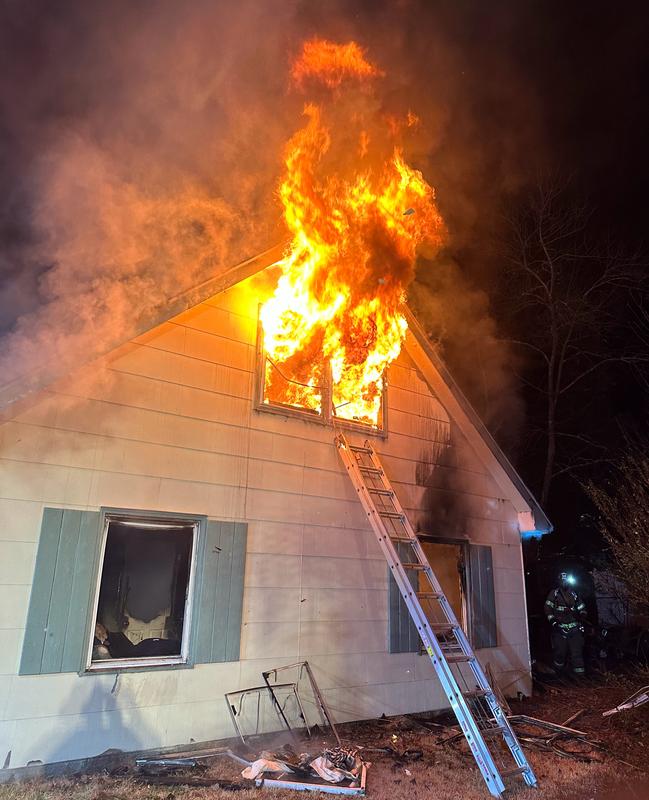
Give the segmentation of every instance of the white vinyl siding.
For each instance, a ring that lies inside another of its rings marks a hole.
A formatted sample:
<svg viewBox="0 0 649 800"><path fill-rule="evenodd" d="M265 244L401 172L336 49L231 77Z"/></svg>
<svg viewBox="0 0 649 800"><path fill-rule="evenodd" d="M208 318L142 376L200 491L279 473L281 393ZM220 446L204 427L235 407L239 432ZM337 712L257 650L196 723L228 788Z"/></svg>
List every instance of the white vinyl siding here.
<svg viewBox="0 0 649 800"><path fill-rule="evenodd" d="M143 749L232 736L222 692L258 684L262 669L307 658L338 721L439 708L444 702L429 662L415 653L388 653L388 585L386 565L334 447L331 428L254 410L253 385L258 297L254 278L187 311L116 352L104 363L61 381L10 422L0 425L0 584L12 605L3 614L0 641L0 728L7 732L12 764L89 756L110 748ZM122 674L114 692L115 676L73 674L17 676L27 614L25 598L30 589L43 506L95 511L104 506L195 514L248 525L239 660L157 672ZM389 374L389 436L375 445L414 527L427 528L433 509L464 508L461 520L447 512L448 527L461 526L472 542L491 546L500 644L487 652L496 672L509 671L508 681L527 681L529 659L523 613L523 583L516 515L462 440L404 352Z"/></svg>

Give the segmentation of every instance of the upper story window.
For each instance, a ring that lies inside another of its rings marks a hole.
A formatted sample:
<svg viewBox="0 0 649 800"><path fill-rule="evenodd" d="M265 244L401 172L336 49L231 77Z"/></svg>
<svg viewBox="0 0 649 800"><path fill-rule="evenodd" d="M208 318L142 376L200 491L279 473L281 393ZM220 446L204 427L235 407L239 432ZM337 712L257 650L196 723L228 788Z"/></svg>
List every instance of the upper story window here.
<svg viewBox="0 0 649 800"><path fill-rule="evenodd" d="M386 434L386 384L385 375L379 375L374 392L360 398L354 391L357 375L337 374L336 365L324 357L315 344L310 351L298 352L280 364L273 360L265 351L263 340L263 330L260 324L258 332L257 381L257 409L275 411L309 417L324 424L340 423L346 426L361 426L365 431L370 430ZM368 369L365 364L359 364L356 370Z"/></svg>

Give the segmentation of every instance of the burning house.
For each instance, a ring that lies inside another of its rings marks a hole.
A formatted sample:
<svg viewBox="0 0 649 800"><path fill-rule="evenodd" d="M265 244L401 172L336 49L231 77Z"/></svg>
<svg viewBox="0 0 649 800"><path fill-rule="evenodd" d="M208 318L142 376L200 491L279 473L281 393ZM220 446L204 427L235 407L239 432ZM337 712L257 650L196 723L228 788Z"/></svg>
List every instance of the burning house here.
<svg viewBox="0 0 649 800"><path fill-rule="evenodd" d="M338 92L348 80L358 87L346 130L333 130L327 103L309 102L304 123L288 144L279 195L290 240L178 296L140 324L140 332L97 359L60 374L29 375L0 389L0 759L6 768L92 757L112 748L140 750L229 737L233 734L223 695L257 684L264 670L307 658L335 719L348 720L446 707L429 660L422 657L418 638L333 442L340 430L353 442L371 441L471 644L508 694L531 691L521 535L550 529L545 516L462 395L405 302L419 249L440 249L447 235L430 186L406 161L400 141L417 118L367 120L363 85L380 74L355 45L340 49L318 42L308 45L292 69L294 83Z"/></svg>

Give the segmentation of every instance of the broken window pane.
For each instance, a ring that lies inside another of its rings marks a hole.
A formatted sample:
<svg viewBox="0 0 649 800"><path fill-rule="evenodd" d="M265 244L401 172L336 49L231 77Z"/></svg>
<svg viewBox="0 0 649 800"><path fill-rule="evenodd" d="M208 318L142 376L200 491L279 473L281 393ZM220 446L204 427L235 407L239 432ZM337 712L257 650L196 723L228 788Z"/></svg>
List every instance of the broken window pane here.
<svg viewBox="0 0 649 800"><path fill-rule="evenodd" d="M259 327L261 360L259 366L263 388L262 403L267 406L284 406L318 415L327 420L337 419L373 427L378 430L384 430L384 376L363 362L357 365L348 366L343 370L323 356L321 337L315 337L302 349L281 362L274 361L263 349L263 329ZM336 380L332 380L332 373L340 373ZM360 384L366 388L360 393L357 388Z"/></svg>
<svg viewBox="0 0 649 800"><path fill-rule="evenodd" d="M310 354L296 353L286 361L279 364L272 360L268 355L265 359L264 390L264 403L285 405L311 411L318 414L322 413L322 388L326 380L325 376L324 363L321 356L316 354L314 358Z"/></svg>
<svg viewBox="0 0 649 800"><path fill-rule="evenodd" d="M110 519L109 523L99 591L98 610L93 640L92 663L113 659L159 658L181 655L186 612L194 529L193 525L120 519Z"/></svg>
<svg viewBox="0 0 649 800"><path fill-rule="evenodd" d="M379 430L383 430L383 383L382 379L368 387L362 395L354 396L348 382L334 383L332 395L333 413L336 418L348 421L372 426Z"/></svg>

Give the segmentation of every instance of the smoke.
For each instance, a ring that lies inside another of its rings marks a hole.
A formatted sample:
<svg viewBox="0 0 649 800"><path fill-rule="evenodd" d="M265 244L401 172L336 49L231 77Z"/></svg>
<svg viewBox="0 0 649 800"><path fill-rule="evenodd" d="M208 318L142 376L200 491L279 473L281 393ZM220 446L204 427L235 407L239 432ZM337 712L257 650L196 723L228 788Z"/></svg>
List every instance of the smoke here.
<svg viewBox="0 0 649 800"><path fill-rule="evenodd" d="M519 67L524 58L514 49L529 13L507 2L501 10L406 0L399 2L251 2L117 0L109 4L6 1L2 8L0 52L0 174L7 189L0 203L0 372L4 384L44 363L86 357L135 332L137 319L163 300L283 239L277 193L285 142L302 123L303 95L290 88L290 64L305 39L316 36L342 42L357 40L383 73L380 112L403 118L411 109L422 120L406 149L406 159L436 187L439 207L451 233L450 254L455 261L429 268L416 301L430 328L442 332L451 366L471 383L488 384L492 420L507 416L493 407L508 389L501 377L508 354L497 355L496 336L487 305L475 285L487 286L498 266L483 247L497 225L501 194L517 189L539 165L530 163L529 153L543 154L543 129L533 93ZM472 341L491 354L480 378L451 341Z"/></svg>
<svg viewBox="0 0 649 800"><path fill-rule="evenodd" d="M190 9L165 1L110 4L9 4L5 29L11 69L4 69L1 92L7 157L1 169L11 189L2 208L3 256L0 277L0 330L5 329L0 366L3 384L43 363L97 352L134 332L139 316L166 299L279 241L275 188L283 146L300 106L286 96L286 43L280 33L291 4L264 9L247 2L229 5L193 1Z"/></svg>
<svg viewBox="0 0 649 800"><path fill-rule="evenodd" d="M456 262L447 256L438 259L435 263L421 261L417 279L410 291L410 306L431 339L438 344L441 356L452 366L454 375L491 432L510 453L514 449L524 412L522 400L517 392L515 373L519 359L499 336L497 325L492 315L489 297L484 291L471 284Z"/></svg>

